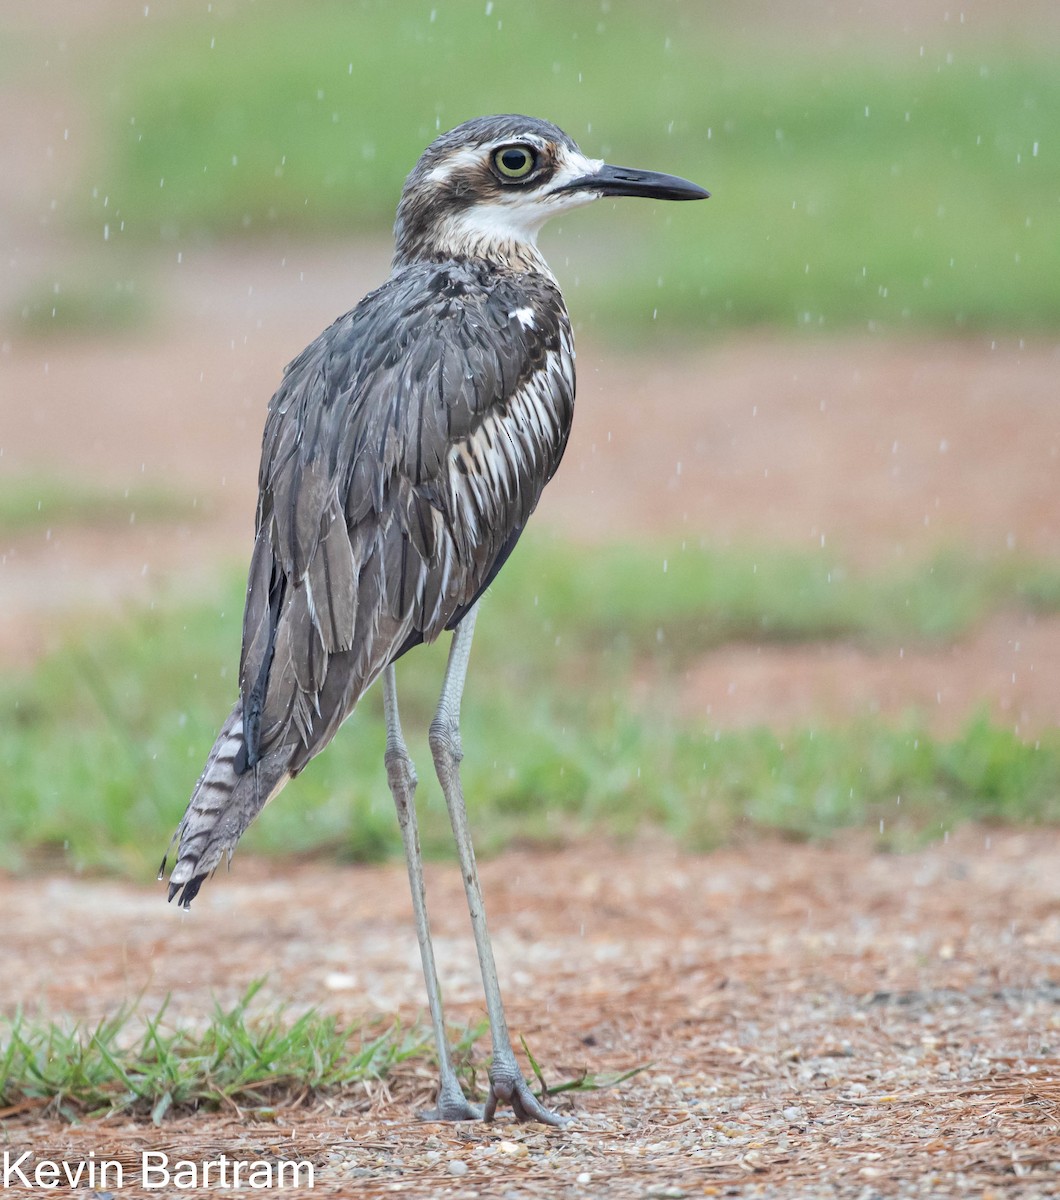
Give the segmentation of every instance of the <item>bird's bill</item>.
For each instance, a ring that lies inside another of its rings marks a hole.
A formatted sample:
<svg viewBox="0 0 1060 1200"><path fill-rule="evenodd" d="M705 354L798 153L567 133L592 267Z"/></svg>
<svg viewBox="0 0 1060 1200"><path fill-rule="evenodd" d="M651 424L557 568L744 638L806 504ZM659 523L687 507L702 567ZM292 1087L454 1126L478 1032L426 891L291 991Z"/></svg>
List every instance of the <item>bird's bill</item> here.
<svg viewBox="0 0 1060 1200"><path fill-rule="evenodd" d="M673 175L606 164L602 164L596 171L575 179L558 190L563 192L580 191L595 192L602 196L635 196L667 200L692 200L708 198L710 193L695 183Z"/></svg>

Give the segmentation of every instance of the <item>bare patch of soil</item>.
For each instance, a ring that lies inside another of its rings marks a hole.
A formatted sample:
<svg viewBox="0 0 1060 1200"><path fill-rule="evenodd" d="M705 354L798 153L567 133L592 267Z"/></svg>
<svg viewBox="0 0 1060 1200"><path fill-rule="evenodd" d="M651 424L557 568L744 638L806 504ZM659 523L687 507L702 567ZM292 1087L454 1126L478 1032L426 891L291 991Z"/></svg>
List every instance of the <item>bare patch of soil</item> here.
<svg viewBox="0 0 1060 1200"><path fill-rule="evenodd" d="M1059 834L1020 835L967 828L948 842L900 857L870 854L861 839L826 848L758 842L698 858L652 843L630 850L588 845L551 855L512 853L484 866L484 883L511 1023L553 1077L647 1068L617 1090L573 1097L574 1126L565 1134L513 1125L446 1127L417 1123L412 1111L429 1098L433 1080L421 1063L381 1085L256 1124L232 1114L181 1118L158 1129L121 1119L71 1128L25 1115L6 1124L6 1144L52 1157L119 1156L133 1166L141 1148L165 1149L174 1157L311 1158L319 1194L438 1196L892 1195L1046 1197L1060 1183L1060 985ZM232 1004L251 980L268 972L266 995L321 1006L354 1021L374 1011L416 1019L424 1006L404 868L272 867L242 860L230 876L212 881L187 919L165 908L160 889L62 878L0 881L0 902L9 921L0 1001L95 1019L142 991L149 1006L172 991L174 1018L195 1020L216 998ZM428 881L451 1020L474 1021L482 1015L473 950L457 871L432 866ZM454 1159L467 1165L466 1175L449 1174Z"/></svg>
<svg viewBox="0 0 1060 1200"><path fill-rule="evenodd" d="M1060 620L1008 613L996 616L959 643L937 647L894 647L879 651L844 643L783 646L727 645L706 656L686 671L678 703L684 716L718 728L739 728L767 724L784 729L877 716L891 723L909 718L940 736L955 736L977 709L1026 739L1060 724Z"/></svg>

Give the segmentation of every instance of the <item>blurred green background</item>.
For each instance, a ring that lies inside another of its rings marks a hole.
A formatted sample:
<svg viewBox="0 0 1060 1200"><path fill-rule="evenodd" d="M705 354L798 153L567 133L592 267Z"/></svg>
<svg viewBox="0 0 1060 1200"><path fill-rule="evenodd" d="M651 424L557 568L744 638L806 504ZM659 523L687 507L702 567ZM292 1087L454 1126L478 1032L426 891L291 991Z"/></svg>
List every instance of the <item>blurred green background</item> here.
<svg viewBox="0 0 1060 1200"><path fill-rule="evenodd" d="M578 255L581 314L600 313L599 331L617 337L652 319L690 334L727 326L970 330L1032 334L1060 323L1060 148L1060 75L1055 54L995 27L989 40L974 36L957 11L930 32L901 34L903 16L835 46L845 15L803 20L805 6L740 8L718 3L570 2L322 0L296 5L260 0L255 3L153 6L154 17L89 49L73 63L97 119L98 145L72 206L85 228L116 243L175 244L221 235L255 236L277 228L317 234L386 233L402 178L435 132L487 111L523 111L559 122L594 156L686 174L715 192L709 226L677 212L627 205L611 220L580 214L566 223L589 232L597 251Z"/></svg>
<svg viewBox="0 0 1060 1200"><path fill-rule="evenodd" d="M855 19L837 8L656 1L419 3L249 1L147 4L136 23L103 4L54 35L46 67L76 89L88 129L75 171L55 187L40 228L64 250L63 264L25 270L7 302L6 347L157 330L166 310L153 267L199 249L334 241L335 248L385 244L402 179L434 133L484 111L524 111L557 121L594 157L687 175L713 191L707 219L690 219L691 206L618 204L571 216L542 236L579 326L600 343L672 345L674 355L697 352L727 334L1054 337L1060 324L1060 84L1055 41L998 17L985 36L956 13L919 26L871 5ZM895 845L963 819L1057 820L1060 741L1048 733L1031 742L979 715L955 738L934 734L919 721L717 733L666 705L637 702L633 683L647 672L665 696L699 657L721 644L852 641L872 647L956 642L992 614L1060 612L1060 573L1053 560L985 558L964 549L918 564L843 574L816 555L772 547L622 544L588 554L554 539L531 542L503 575L476 647L475 673L490 683L468 698L477 751L465 765L483 846L560 839L598 829L629 837L649 822L700 848L759 827L805 837L857 824ZM61 862L141 873L160 853L234 691L243 572L221 569L200 596L79 623L53 653L0 683L0 754L10 799L0 809L0 865ZM381 768L381 730L375 700L248 837L259 850L316 849L369 859L400 847ZM63 525L104 525L135 507L141 521L187 520L186 498L150 483L131 495L56 470L0 480L0 522L15 549ZM27 10L14 6L0 53L0 81L17 92L42 67ZM442 664L438 649L410 683L407 722L425 727ZM447 847L444 813L429 799L424 838L432 853ZM675 566L660 582L660 558Z"/></svg>

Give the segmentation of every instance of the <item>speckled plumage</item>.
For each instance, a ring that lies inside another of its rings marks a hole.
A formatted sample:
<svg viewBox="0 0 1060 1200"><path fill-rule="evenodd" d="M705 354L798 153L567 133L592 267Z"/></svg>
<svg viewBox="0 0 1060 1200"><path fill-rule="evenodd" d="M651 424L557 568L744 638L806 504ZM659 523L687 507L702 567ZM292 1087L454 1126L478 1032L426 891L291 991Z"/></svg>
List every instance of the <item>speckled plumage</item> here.
<svg viewBox="0 0 1060 1200"><path fill-rule="evenodd" d="M571 331L558 289L548 279L489 270L481 263L467 261L405 266L317 339L290 367L272 402L265 430L258 522L244 626L241 691L248 718L248 760L289 745L295 774L330 738L388 661L453 627L486 587L517 540L563 453L573 413L574 385ZM535 315L529 327L515 313L525 307Z"/></svg>
<svg viewBox="0 0 1060 1200"><path fill-rule="evenodd" d="M400 261L387 281L329 327L290 364L270 404L263 440L256 539L249 574L240 671L240 699L228 717L175 836L179 848L169 884L185 906L274 792L324 748L386 665L410 649L454 627L502 567L561 460L574 411L574 353L570 324L560 290L534 247L515 263L496 263L483 256ZM425 171L422 162L409 181L414 192Z"/></svg>
<svg viewBox="0 0 1060 1200"><path fill-rule="evenodd" d="M567 1120L534 1097L515 1058L503 1008L459 773L462 755L459 716L479 598L510 554L564 453L573 415L574 355L570 324L558 286L536 244L537 231L548 218L607 194L695 200L707 193L684 179L614 166L586 157L566 134L546 121L512 115L472 120L435 140L409 175L397 209L393 268L388 280L325 331L292 362L270 404L263 440L256 531L244 617L239 699L222 727L174 837L178 845L168 893L185 907L271 796L328 744L373 681L382 676L386 771L405 850L415 921L439 1063L439 1091L429 1120L492 1119L499 1103L509 1104L516 1118L563 1127ZM395 659L452 629L445 679L427 738L451 823L478 956L492 1040L489 1090L482 1109L468 1101L454 1067L448 1043L428 918L414 797L417 781L398 717Z"/></svg>

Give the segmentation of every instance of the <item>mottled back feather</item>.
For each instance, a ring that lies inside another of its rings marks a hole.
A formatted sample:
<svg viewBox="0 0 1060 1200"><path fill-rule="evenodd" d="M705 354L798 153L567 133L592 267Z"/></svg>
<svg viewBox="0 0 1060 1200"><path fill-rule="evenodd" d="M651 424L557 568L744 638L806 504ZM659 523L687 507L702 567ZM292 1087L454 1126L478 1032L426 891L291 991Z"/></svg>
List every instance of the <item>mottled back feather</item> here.
<svg viewBox="0 0 1060 1200"><path fill-rule="evenodd" d="M328 742L370 683L396 656L452 627L477 599L507 557L563 455L573 411L574 384L571 333L560 293L551 278L541 273L500 271L494 266L468 260L405 265L295 358L271 402L263 442L256 540L248 584L240 674L246 741L244 768L279 748L294 775Z"/></svg>

